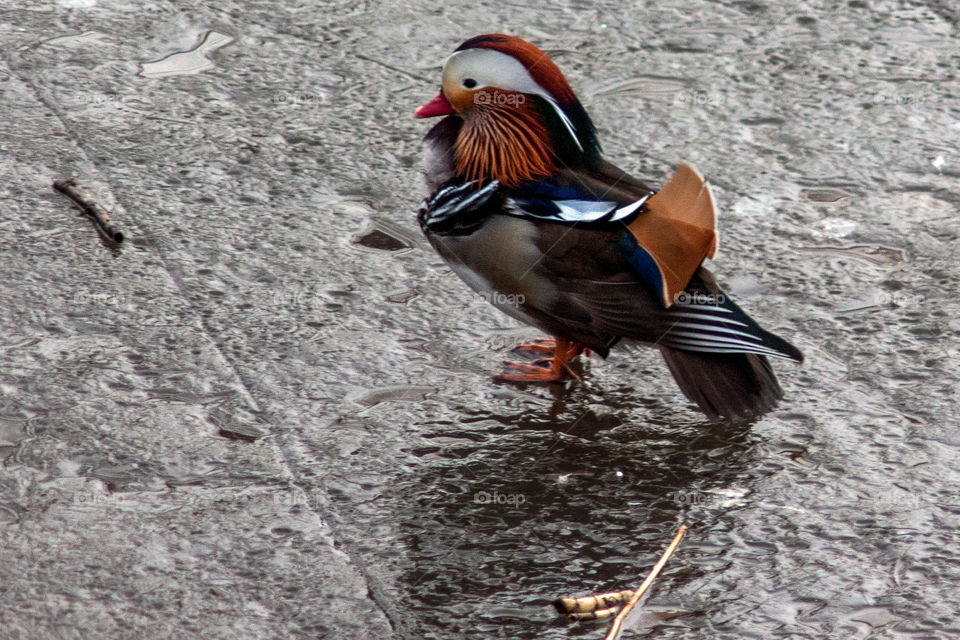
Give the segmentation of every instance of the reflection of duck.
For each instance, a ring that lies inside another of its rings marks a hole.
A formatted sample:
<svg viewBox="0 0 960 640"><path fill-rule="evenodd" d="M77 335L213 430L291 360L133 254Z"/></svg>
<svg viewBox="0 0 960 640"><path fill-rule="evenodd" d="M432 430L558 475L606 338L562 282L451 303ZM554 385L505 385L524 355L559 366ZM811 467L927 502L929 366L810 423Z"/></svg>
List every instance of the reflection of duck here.
<svg viewBox="0 0 960 640"><path fill-rule="evenodd" d="M426 181L431 193L421 207L419 219L426 237L456 273L470 286L504 312L554 335L556 340L521 347L550 354L544 366L510 363L518 372L497 376L510 381L556 381L572 375L568 363L588 348L604 356L621 338L658 347L683 392L711 417L738 419L758 415L775 406L782 393L766 356L803 360L794 346L762 329L722 292L701 262L716 251L714 203L709 187L691 167L683 164L669 183L656 193L602 158L592 122L559 69L541 50L523 40L503 35L485 35L466 40L444 64L441 94L417 110L416 117L446 116L427 134Z"/></svg>

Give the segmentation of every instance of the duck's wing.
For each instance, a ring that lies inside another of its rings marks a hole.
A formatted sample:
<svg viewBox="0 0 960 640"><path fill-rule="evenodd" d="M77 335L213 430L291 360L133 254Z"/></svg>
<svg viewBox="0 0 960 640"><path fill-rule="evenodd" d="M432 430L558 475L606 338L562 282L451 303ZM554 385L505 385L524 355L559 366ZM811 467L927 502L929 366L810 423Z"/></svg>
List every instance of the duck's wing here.
<svg viewBox="0 0 960 640"><path fill-rule="evenodd" d="M538 250L537 275L549 280L554 290L550 306L539 311L550 317L550 322L567 329L567 335L595 335L600 341L626 338L681 350L705 353L747 353L799 360L803 357L795 347L762 328L725 294L718 287L709 271L699 267L669 309L663 306L651 274L636 269L631 258L634 249L630 230L610 232L539 223L534 237Z"/></svg>
<svg viewBox="0 0 960 640"><path fill-rule="evenodd" d="M656 194L642 183L610 164L605 163L593 170L563 170L549 180L527 184L505 191L504 213L539 221L575 226L582 229L613 230L625 227L630 233L628 257L632 265L652 283L664 308L670 307L685 289L705 257L713 257L717 247L716 218L714 200L709 187L691 166L681 165L671 180Z"/></svg>

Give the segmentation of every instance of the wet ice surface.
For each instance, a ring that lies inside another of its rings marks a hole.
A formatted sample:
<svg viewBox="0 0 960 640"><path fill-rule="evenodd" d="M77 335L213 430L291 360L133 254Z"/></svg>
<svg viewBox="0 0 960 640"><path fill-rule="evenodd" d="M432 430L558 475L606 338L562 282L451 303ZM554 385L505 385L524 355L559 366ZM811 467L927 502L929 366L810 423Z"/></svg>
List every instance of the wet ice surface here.
<svg viewBox="0 0 960 640"><path fill-rule="evenodd" d="M0 517L0 624L11 637L253 637L558 638L603 636L602 626L564 623L548 605L554 597L636 586L682 521L691 531L646 600L650 611L678 613L642 620L642 633L668 638L949 638L957 635L958 474L958 161L957 13L950 5L877 3L801 9L757 3L670 3L626 9L615 3L404 5L218 3L213 9L155 2L148 12L121 2L71 2L4 10L0 83L4 96L0 164L8 232L3 237ZM625 352L584 364L585 381L562 388L507 386L490 381L510 345L535 336L476 299L427 248L415 226L423 122L409 116L435 93L440 62L464 37L492 30L513 32L549 50L588 104L610 159L656 184L681 160L692 162L714 183L721 212L721 248L713 268L752 315L805 350L806 365L775 364L788 398L780 410L751 425L709 425L685 403L655 353ZM48 183L71 174L100 196L130 240L110 249ZM195 49L208 31L236 39L204 57L214 66L196 74L146 78L140 64Z"/></svg>

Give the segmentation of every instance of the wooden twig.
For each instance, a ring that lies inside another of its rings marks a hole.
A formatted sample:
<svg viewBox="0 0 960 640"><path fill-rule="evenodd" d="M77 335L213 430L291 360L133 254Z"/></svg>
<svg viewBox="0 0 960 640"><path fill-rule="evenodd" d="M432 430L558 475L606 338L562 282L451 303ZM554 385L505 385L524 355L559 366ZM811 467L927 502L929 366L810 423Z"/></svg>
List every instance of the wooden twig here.
<svg viewBox="0 0 960 640"><path fill-rule="evenodd" d="M99 231L109 239L120 244L124 239L124 235L112 222L108 212L94 200L92 196L79 185L73 176L67 179L55 181L52 186L56 190L66 195L84 211L96 224Z"/></svg>
<svg viewBox="0 0 960 640"><path fill-rule="evenodd" d="M619 609L619 605L614 607L596 609L585 612L573 612L568 614L568 618L572 621L590 621L604 619L615 615Z"/></svg>
<svg viewBox="0 0 960 640"><path fill-rule="evenodd" d="M659 560L633 595L629 601L615 618L612 626L605 639L606 640L616 640L621 630L622 623L626 617L632 610L643 595L653 582L677 547L685 534L687 529L686 525L681 525L678 531L672 541Z"/></svg>
<svg viewBox="0 0 960 640"><path fill-rule="evenodd" d="M598 610L615 608L627 602L633 595L633 591L626 590L615 592L576 598L560 598L555 601L554 605L560 613L569 615L590 612ZM578 619L587 619L578 616Z"/></svg>

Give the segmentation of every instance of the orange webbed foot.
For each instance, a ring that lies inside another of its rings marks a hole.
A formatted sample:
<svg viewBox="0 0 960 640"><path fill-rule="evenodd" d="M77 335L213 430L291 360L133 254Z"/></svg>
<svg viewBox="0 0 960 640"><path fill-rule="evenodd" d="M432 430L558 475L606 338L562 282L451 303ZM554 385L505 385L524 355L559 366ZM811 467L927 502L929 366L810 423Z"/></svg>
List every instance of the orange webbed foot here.
<svg viewBox="0 0 960 640"><path fill-rule="evenodd" d="M525 373L505 373L494 376L495 380L518 382L559 382L569 378L580 379L569 367L569 362L586 350L582 345L562 339L538 339L532 343L522 344L514 350L531 351L538 353L550 353L551 357L538 359L532 364L517 362L505 361L506 366Z"/></svg>

